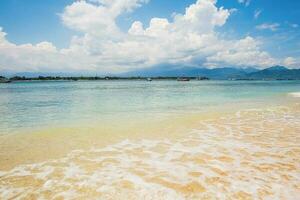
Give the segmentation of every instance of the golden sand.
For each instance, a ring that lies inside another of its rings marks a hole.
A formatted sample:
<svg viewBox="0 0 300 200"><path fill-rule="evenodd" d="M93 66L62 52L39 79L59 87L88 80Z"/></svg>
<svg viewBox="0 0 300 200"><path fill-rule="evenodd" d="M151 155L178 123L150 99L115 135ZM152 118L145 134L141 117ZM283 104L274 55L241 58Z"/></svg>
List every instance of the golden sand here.
<svg viewBox="0 0 300 200"><path fill-rule="evenodd" d="M184 115L149 121L141 120L133 125L98 127L93 124L85 128L64 128L50 129L29 134L20 134L12 136L1 136L1 145L0 199L175 199L297 199L300 195L300 111L299 104L262 109L243 110L238 112L219 115L213 114L205 117L194 114L189 116Z"/></svg>

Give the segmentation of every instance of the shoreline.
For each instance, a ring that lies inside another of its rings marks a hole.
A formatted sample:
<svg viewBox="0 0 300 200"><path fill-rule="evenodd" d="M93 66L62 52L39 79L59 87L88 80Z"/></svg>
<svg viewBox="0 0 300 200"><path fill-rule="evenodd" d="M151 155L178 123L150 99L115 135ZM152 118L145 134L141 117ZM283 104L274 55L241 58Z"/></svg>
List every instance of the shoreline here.
<svg viewBox="0 0 300 200"><path fill-rule="evenodd" d="M287 107L298 107L298 101L292 99L287 105L278 102L274 105L264 109L264 103L259 107L246 107L233 110L229 108L222 110L218 110L207 112L188 112L170 113L153 119L150 115L144 118L135 118L120 122L105 122L99 125L99 121L79 122L72 125L62 125L55 127L42 127L34 129L29 129L0 135L0 170L7 170L22 164L28 164L38 162L45 161L44 155L47 153L47 158L56 159L64 156L71 151L81 149L88 149L94 146L98 148L120 142L127 139L139 140L148 139L158 139L183 137L193 129L197 129L202 122L223 118L231 117L242 111L249 110L269 110Z"/></svg>
<svg viewBox="0 0 300 200"><path fill-rule="evenodd" d="M221 81L236 82L242 81L251 82L289 82L300 81L300 79L275 79L277 78L271 79L218 79L212 79L205 77L199 77L195 76L191 77L187 76L180 76L176 77L111 77L107 78L103 77L87 77L83 78L79 77L61 77L57 79L55 77L50 79L49 79L27 78L14 80L8 79L8 80L4 82L0 82L0 84L25 83L29 83L30 82L34 83L49 82L86 82L117 81L143 81L147 82L156 81L170 81L187 82L187 81L183 81L179 80L187 77L188 81Z"/></svg>
<svg viewBox="0 0 300 200"><path fill-rule="evenodd" d="M17 131L17 133L0 135L0 150L3 154L0 157L0 171L3 170L11 169L21 164L28 164L37 162L46 161L44 157L45 153L47 153L47 159L49 158L56 159L64 156L72 150L87 149L94 147L98 148L120 142L127 139L139 140L148 139L171 138L185 135L188 130L195 128L200 121L218 116L220 116L220 113L201 114L190 113L171 115L164 116L152 121L148 121L149 118L127 122L125 121L121 123L107 123L99 125L98 122L92 122L88 125L82 125L40 128L33 130L28 130L24 132ZM175 122L178 126L173 126Z"/></svg>

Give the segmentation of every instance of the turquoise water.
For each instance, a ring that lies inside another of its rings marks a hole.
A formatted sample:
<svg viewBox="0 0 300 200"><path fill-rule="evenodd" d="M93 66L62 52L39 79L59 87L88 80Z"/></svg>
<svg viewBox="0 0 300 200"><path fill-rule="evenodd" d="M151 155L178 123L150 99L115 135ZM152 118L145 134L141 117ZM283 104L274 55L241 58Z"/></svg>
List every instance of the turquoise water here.
<svg viewBox="0 0 300 200"><path fill-rule="evenodd" d="M155 81L151 82L139 81L115 81L75 82L61 82L19 82L0 85L0 133L9 133L18 130L42 127L44 126L71 125L78 122L85 123L96 120L119 120L138 117L151 116L156 116L160 114L187 112L205 112L209 110L216 110L224 108L227 105L243 104L249 106L267 102L271 102L275 99L280 99L286 101L288 93L300 91L300 81L194 81L188 82L166 81Z"/></svg>

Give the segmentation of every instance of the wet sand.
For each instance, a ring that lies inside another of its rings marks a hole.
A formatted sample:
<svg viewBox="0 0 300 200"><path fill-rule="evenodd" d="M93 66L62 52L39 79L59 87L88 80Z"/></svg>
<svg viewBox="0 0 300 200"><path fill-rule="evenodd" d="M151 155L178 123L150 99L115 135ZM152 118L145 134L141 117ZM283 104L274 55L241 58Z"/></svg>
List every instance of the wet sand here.
<svg viewBox="0 0 300 200"><path fill-rule="evenodd" d="M300 195L300 105L296 103L286 105L269 107L262 109L245 109L237 112L213 113L206 115L193 114L172 116L152 120L142 119L133 123L115 126L111 124L101 126L91 123L89 127L55 128L43 130L38 130L34 133L1 136L0 199L152 199L297 199Z"/></svg>

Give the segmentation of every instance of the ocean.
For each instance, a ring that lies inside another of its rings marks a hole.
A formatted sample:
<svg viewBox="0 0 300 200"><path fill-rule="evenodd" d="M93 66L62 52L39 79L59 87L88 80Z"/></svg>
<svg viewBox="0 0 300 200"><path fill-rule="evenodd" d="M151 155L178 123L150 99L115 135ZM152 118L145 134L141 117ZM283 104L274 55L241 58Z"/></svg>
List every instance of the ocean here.
<svg viewBox="0 0 300 200"><path fill-rule="evenodd" d="M188 82L168 81L80 81L72 82L56 81L43 82L34 81L0 84L0 199L224 199L297 199L300 195L300 81L192 81Z"/></svg>

